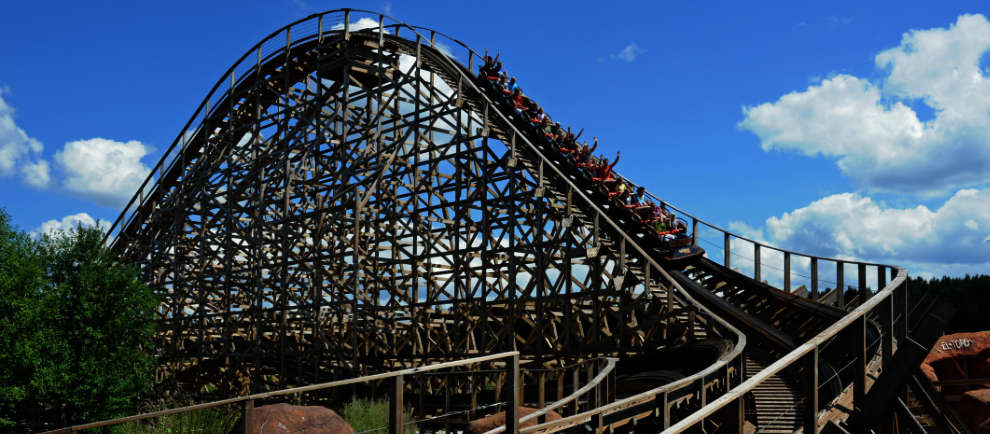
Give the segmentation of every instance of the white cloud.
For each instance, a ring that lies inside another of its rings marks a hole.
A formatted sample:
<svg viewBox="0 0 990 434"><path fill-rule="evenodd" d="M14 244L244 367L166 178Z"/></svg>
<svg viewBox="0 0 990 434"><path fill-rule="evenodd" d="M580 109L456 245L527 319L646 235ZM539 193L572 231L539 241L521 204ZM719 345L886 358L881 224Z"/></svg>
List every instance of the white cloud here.
<svg viewBox="0 0 990 434"><path fill-rule="evenodd" d="M42 189L48 187L51 181L50 172L50 167L48 162L44 160L39 160L33 163L25 163L21 168L23 180L28 185L37 189Z"/></svg>
<svg viewBox="0 0 990 434"><path fill-rule="evenodd" d="M3 95L8 92L5 88L0 88L0 176L8 176L16 173L19 165L24 182L33 187L40 188L47 186L50 179L48 167L48 163L40 158L40 154L43 149L42 142L28 136L26 132L18 126L14 120L14 109L3 100Z"/></svg>
<svg viewBox="0 0 990 434"><path fill-rule="evenodd" d="M990 72L981 70L980 57L990 49L990 23L981 15L962 15L948 28L911 31L903 35L900 45L879 53L875 59L877 67L887 73L880 84L849 75L837 75L799 92L788 93L775 102L743 107L744 118L738 126L759 136L764 150L789 150L834 158L842 171L870 189L917 194L946 194L960 187L982 185L990 181ZM934 118L923 122L909 105L921 102L934 110Z"/></svg>
<svg viewBox="0 0 990 434"><path fill-rule="evenodd" d="M147 146L137 141L120 142L101 138L67 142L64 148L55 154L55 161L66 177L63 182L65 189L109 207L118 207L130 199L150 172L149 168L140 161L151 149Z"/></svg>
<svg viewBox="0 0 990 434"><path fill-rule="evenodd" d="M897 264L933 264L943 268L950 265L970 266L990 262L990 247L983 242L986 232L978 229L990 227L990 190L963 189L957 192L936 211L920 205L913 208L891 208L868 197L852 193L832 195L780 216L767 219L765 228L775 244L806 252L827 256L847 255L859 259Z"/></svg>
<svg viewBox="0 0 990 434"><path fill-rule="evenodd" d="M639 56L645 53L646 50L641 49L634 41L626 46L620 51L617 53L612 55L611 57L619 59L628 63L633 62Z"/></svg>
<svg viewBox="0 0 990 434"><path fill-rule="evenodd" d="M373 29L377 30L379 26L379 22L374 19L366 17L361 17L358 21L350 23L349 27L349 31L358 31L366 29ZM339 23L332 26L331 30L335 31L344 30L344 23ZM392 33L386 29L384 33L388 34Z"/></svg>
<svg viewBox="0 0 990 434"><path fill-rule="evenodd" d="M75 229L79 225L86 227L98 226L105 231L109 226L109 222L105 221L96 221L86 213L79 213L77 214L69 215L59 220L49 220L42 223L39 227L32 231L32 235L37 236L41 234L56 235L60 232L67 232Z"/></svg>

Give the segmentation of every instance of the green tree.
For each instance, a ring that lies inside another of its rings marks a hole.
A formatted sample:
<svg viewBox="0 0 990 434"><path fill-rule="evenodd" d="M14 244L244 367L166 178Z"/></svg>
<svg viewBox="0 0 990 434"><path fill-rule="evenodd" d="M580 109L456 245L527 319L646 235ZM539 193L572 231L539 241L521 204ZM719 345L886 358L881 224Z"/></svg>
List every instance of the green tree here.
<svg viewBox="0 0 990 434"><path fill-rule="evenodd" d="M14 230L9 221L9 215L0 208L0 427L10 427L21 421L31 420L39 416L30 402L32 392L30 384L35 362L41 358L42 349L38 338L43 325L40 298L47 281L40 245L25 234Z"/></svg>
<svg viewBox="0 0 990 434"><path fill-rule="evenodd" d="M151 344L157 300L152 290L138 280L136 270L121 264L102 242L103 234L99 229L79 227L71 231L35 241L11 228L4 213L0 225L0 241L0 249L11 246L8 250L0 250L0 270L16 269L19 277L0 281L0 313L9 318L4 329L0 329L0 349L14 348L9 360L1 359L5 365L15 367L9 378L2 378L0 410L13 410L4 422L37 428L44 426L71 424L114 417L134 412L153 384L154 361Z"/></svg>

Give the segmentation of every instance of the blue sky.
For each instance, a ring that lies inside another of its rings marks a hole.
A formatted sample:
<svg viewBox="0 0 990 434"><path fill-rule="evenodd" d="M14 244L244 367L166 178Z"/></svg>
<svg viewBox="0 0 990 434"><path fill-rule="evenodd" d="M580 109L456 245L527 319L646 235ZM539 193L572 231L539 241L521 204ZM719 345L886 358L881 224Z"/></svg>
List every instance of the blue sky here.
<svg viewBox="0 0 990 434"><path fill-rule="evenodd" d="M601 138L603 151L624 153L617 170L673 203L709 221L780 246L812 253L907 265L913 274L932 275L990 272L990 54L990 12L978 2L800 2L644 3L510 2L331 2L308 0L260 2L3 2L0 23L0 200L20 228L35 231L92 219L112 220L218 78L251 45L283 25L315 12L347 6L383 11L407 23L435 28L478 48L500 49L507 69L556 118Z"/></svg>

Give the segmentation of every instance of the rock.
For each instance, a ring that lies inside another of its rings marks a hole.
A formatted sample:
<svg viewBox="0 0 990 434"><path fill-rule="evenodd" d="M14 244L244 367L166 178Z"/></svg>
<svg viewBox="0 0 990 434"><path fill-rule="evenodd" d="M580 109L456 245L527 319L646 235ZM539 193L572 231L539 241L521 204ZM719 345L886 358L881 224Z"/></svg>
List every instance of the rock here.
<svg viewBox="0 0 990 434"><path fill-rule="evenodd" d="M971 433L990 433L990 389L979 389L963 393L959 402L955 404L956 412L965 424Z"/></svg>
<svg viewBox="0 0 990 434"><path fill-rule="evenodd" d="M943 336L937 341L921 366L927 377L934 382L941 381L990 378L990 330L985 332L959 333ZM972 433L990 433L990 382L965 385L936 386L953 406L956 412Z"/></svg>
<svg viewBox="0 0 990 434"><path fill-rule="evenodd" d="M505 424L505 412L503 411L477 420L471 421L469 425L469 432L473 434L480 434ZM519 410L520 418L539 410L538 409L526 407L520 407ZM546 413L546 421L552 421L561 419L560 415L553 411ZM527 427L536 425L538 417L524 423L519 427Z"/></svg>
<svg viewBox="0 0 990 434"><path fill-rule="evenodd" d="M315 434L319 433L336 434L351 434L355 433L352 427L334 411L321 406L295 406L282 403L280 404L268 405L255 408L254 415L254 432L258 434L271 433L302 433Z"/></svg>
<svg viewBox="0 0 990 434"><path fill-rule="evenodd" d="M921 366L922 370L931 381L965 380L971 378L990 378L990 330L985 332L957 333L944 336L938 339ZM974 384L970 387L958 386L944 386L939 389L944 393L960 393L966 390L990 388L990 383Z"/></svg>

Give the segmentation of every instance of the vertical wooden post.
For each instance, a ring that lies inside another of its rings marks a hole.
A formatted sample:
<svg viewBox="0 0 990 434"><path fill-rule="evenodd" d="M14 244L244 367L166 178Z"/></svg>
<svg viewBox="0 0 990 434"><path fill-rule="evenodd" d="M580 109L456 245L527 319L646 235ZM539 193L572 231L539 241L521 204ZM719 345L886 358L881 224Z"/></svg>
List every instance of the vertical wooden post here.
<svg viewBox="0 0 990 434"><path fill-rule="evenodd" d="M783 283L785 291L790 292L791 288L791 257L790 252L784 252L784 268L783 275L784 281Z"/></svg>
<svg viewBox="0 0 990 434"><path fill-rule="evenodd" d="M754 242L754 278L757 282L761 282L761 245Z"/></svg>
<svg viewBox="0 0 990 434"><path fill-rule="evenodd" d="M694 217L692 217L692 245L697 246L698 244L698 219Z"/></svg>
<svg viewBox="0 0 990 434"><path fill-rule="evenodd" d="M688 328L687 335L690 342L694 340L695 333L696 311L692 308L688 310Z"/></svg>
<svg viewBox="0 0 990 434"><path fill-rule="evenodd" d="M254 400L249 399L243 402L243 425L242 429L244 434L254 434Z"/></svg>
<svg viewBox="0 0 990 434"><path fill-rule="evenodd" d="M664 429L668 429L671 424L671 417L670 412L671 406L669 400L669 394L666 390L662 394L662 425Z"/></svg>
<svg viewBox="0 0 990 434"><path fill-rule="evenodd" d="M887 368L892 357L893 349L893 335L894 331L893 318L893 313L894 301L893 296L889 296L876 307L880 310L879 314L882 363L883 368Z"/></svg>
<svg viewBox="0 0 990 434"><path fill-rule="evenodd" d="M350 28L349 24L350 16L350 11L349 9L345 9L344 26L344 38L345 40L349 40L350 34Z"/></svg>
<svg viewBox="0 0 990 434"><path fill-rule="evenodd" d="M907 334L907 313L909 309L907 305L907 281L905 280L899 287L895 288L892 296L894 297L895 332L895 337L901 342Z"/></svg>
<svg viewBox="0 0 990 434"><path fill-rule="evenodd" d="M810 288L810 298L814 300L818 298L818 259L812 256L810 264L810 273L811 277Z"/></svg>
<svg viewBox="0 0 990 434"><path fill-rule="evenodd" d="M402 434L404 429L403 423L404 403L403 405L404 382L404 378L401 374L394 378L393 390L389 402L389 434Z"/></svg>
<svg viewBox="0 0 990 434"><path fill-rule="evenodd" d="M844 296L845 292L844 277L844 261L836 261L836 290L837 288L836 301L837 306L841 309L845 309L845 300Z"/></svg>
<svg viewBox="0 0 990 434"><path fill-rule="evenodd" d="M854 334L852 348L854 355L853 373L854 377L854 407L861 407L865 398L865 391L868 359L867 358L866 323L866 316L864 315L857 319L850 326L850 332Z"/></svg>
<svg viewBox="0 0 990 434"><path fill-rule="evenodd" d="M572 391L575 391L580 388L580 384L579 375L580 367L576 364L572 373ZM580 412L579 401L576 399L572 401L573 413L576 414Z"/></svg>
<svg viewBox="0 0 990 434"><path fill-rule="evenodd" d="M805 368L806 388L805 393L807 400L806 400L804 420L804 433L815 434L819 432L817 426L817 418L819 406L819 396L818 392L819 386L819 374L818 370L819 360L819 349L817 344L814 349L804 357Z"/></svg>
<svg viewBox="0 0 990 434"><path fill-rule="evenodd" d="M731 268L730 256L731 252L730 241L730 235L727 231L724 234L724 264L723 264L725 268Z"/></svg>
<svg viewBox="0 0 990 434"><path fill-rule="evenodd" d="M882 289L886 287L887 275L887 268L881 265L876 267L878 271L877 278L877 292L881 291Z"/></svg>
<svg viewBox="0 0 990 434"><path fill-rule="evenodd" d="M746 396L745 394L739 395L739 397L732 406L733 419L735 419L736 428L736 432L742 434L744 429L746 428Z"/></svg>
<svg viewBox="0 0 990 434"><path fill-rule="evenodd" d="M505 433L510 434L518 434L519 424L518 425L520 389L519 388L520 381L519 374L519 353L512 355L510 363L507 364L507 390L509 394L508 399L509 403L506 409L506 425Z"/></svg>
<svg viewBox="0 0 990 434"><path fill-rule="evenodd" d="M865 303L871 296L870 292L867 285L866 272L866 264L862 263L858 263L858 283L860 295L860 304Z"/></svg>
<svg viewBox="0 0 990 434"><path fill-rule="evenodd" d="M538 408L543 408L546 404L546 389L545 385L546 381L546 373L541 371L538 375ZM545 422L545 416L539 416L537 422L538 424Z"/></svg>

